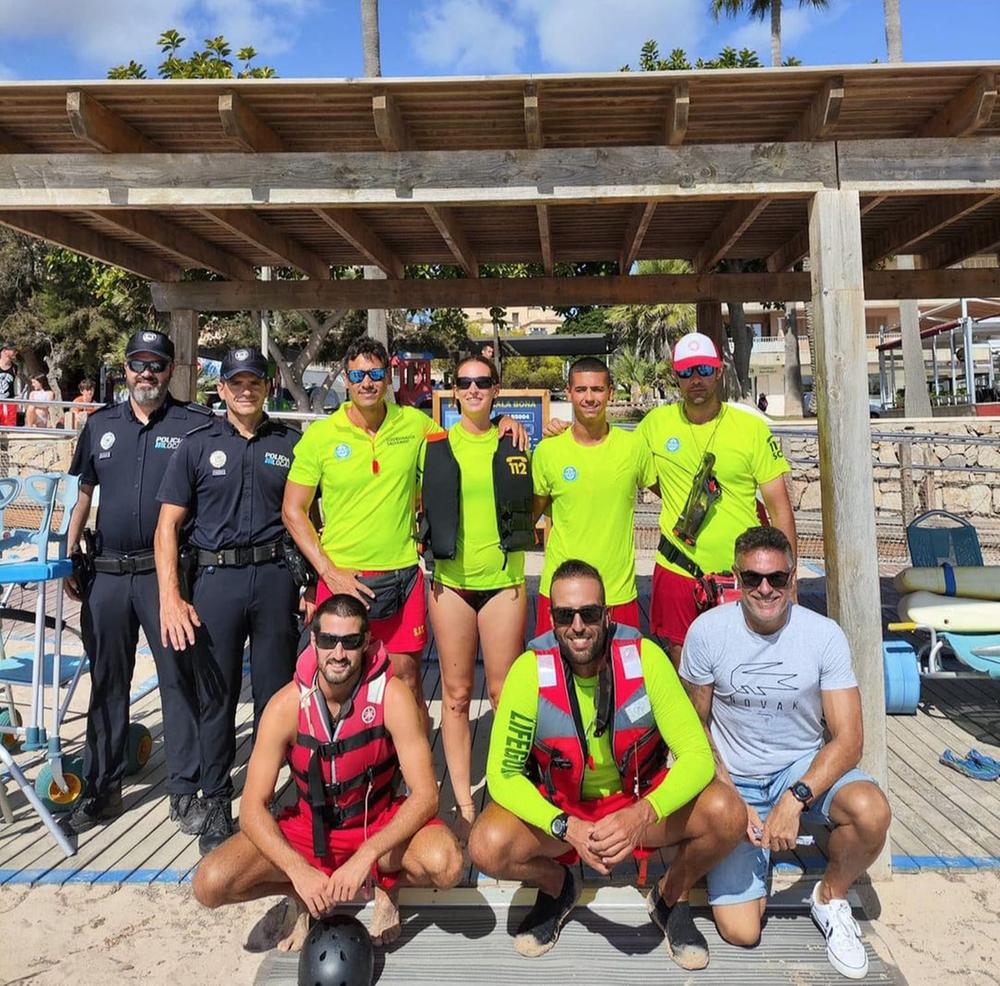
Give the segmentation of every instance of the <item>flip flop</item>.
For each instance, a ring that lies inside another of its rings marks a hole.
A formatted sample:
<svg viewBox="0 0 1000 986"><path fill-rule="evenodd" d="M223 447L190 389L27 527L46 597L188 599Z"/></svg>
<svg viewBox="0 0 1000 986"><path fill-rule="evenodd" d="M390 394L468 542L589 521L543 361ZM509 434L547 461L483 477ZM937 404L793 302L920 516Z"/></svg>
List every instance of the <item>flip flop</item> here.
<svg viewBox="0 0 1000 986"><path fill-rule="evenodd" d="M979 765L970 759L957 757L951 750L946 749L939 758L939 762L970 778L985 781L996 781L1000 776L1000 769L992 769Z"/></svg>
<svg viewBox="0 0 1000 986"><path fill-rule="evenodd" d="M1000 773L1000 761L973 748L969 750L966 759L974 763L978 766Z"/></svg>

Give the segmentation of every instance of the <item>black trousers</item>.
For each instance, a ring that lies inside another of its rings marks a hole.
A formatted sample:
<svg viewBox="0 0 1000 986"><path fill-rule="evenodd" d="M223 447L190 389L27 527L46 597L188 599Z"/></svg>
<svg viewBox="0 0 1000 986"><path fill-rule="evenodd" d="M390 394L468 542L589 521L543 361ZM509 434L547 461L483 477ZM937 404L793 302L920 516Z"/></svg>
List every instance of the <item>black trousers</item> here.
<svg viewBox="0 0 1000 986"><path fill-rule="evenodd" d="M254 713L254 736L261 714L269 699L292 679L296 659L298 590L282 561L239 567L209 567L200 569L194 583L193 604L202 624L197 633L192 663L197 691L201 789L207 797L231 796L233 788L230 773L236 750L235 717L241 688L244 651L248 640Z"/></svg>
<svg viewBox="0 0 1000 986"><path fill-rule="evenodd" d="M126 764L131 680L134 670L139 627L144 631L156 666L163 719L163 729L167 770L167 791L173 795L197 792L199 770L196 693L190 655L177 655L161 646L157 580L155 571L137 575L97 573L81 608L81 632L90 663L91 690L86 733L84 773L90 794L99 795L122 780Z"/></svg>

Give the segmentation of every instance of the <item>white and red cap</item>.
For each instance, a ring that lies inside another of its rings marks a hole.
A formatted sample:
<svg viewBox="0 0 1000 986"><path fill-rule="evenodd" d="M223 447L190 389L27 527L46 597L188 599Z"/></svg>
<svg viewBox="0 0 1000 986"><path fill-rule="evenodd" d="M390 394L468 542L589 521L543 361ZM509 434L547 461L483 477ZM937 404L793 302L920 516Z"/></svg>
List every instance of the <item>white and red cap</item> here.
<svg viewBox="0 0 1000 986"><path fill-rule="evenodd" d="M693 332L685 335L677 342L673 350L672 363L674 370L683 370L700 365L709 365L716 369L721 366L721 360L715 345L708 336L697 332Z"/></svg>

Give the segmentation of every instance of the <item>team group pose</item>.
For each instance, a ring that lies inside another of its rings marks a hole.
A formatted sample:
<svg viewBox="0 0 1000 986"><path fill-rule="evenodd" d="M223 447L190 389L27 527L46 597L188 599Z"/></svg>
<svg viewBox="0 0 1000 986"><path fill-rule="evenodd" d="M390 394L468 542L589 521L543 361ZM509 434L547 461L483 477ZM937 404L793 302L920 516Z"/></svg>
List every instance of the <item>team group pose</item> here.
<svg viewBox="0 0 1000 986"><path fill-rule="evenodd" d="M890 807L874 780L857 769L862 749L860 701L846 639L836 624L796 604L794 517L784 484L789 465L760 413L719 398L722 361L710 338L690 332L673 349L673 368L682 401L652 410L632 432L608 424L612 374L598 358L578 359L568 370L572 425L550 424L532 454L522 425L492 412L501 384L489 354L466 357L453 368L458 419L446 432L423 412L387 401L391 370L384 346L368 337L352 342L344 359L349 401L299 434L266 415L267 360L251 346L226 353L218 385L224 416L167 397L174 351L167 337L146 331L129 340L125 369L130 401L89 415L72 466L84 490L69 527L72 548L83 540L93 489L102 486L96 536L88 545L92 575L69 580L66 591L81 598L94 682L85 748L88 791L66 823L78 834L121 815L128 696L139 625L150 642L160 679L171 815L183 832L200 837L194 894L207 908L282 895L257 930L257 947L300 948L311 921L359 897L374 896L371 935L383 945L400 935L399 887L451 888L471 861L484 874L535 886L538 895L514 936L517 952L532 958L553 949L580 896L577 862L603 877L634 858L641 876L650 853L670 848L673 861L647 894L647 908L675 963L692 971L709 964L708 943L690 915L689 893L704 878L719 935L734 946L756 945L766 910L770 852L793 848L803 818L830 827L829 866L810 903L832 966L849 979L866 975L868 959L846 895L886 841ZM659 537L647 637L640 633L633 527L636 496L644 489L661 498ZM421 673L429 620L442 673L441 736L456 813L442 822ZM253 702L252 746L237 830L232 811L235 719L248 644ZM485 764L473 757L469 714L480 651L494 717ZM526 646L525 558L543 513L549 522L534 631ZM275 808L279 776L286 767L298 793L294 806ZM490 801L478 818L472 791L484 767Z"/></svg>

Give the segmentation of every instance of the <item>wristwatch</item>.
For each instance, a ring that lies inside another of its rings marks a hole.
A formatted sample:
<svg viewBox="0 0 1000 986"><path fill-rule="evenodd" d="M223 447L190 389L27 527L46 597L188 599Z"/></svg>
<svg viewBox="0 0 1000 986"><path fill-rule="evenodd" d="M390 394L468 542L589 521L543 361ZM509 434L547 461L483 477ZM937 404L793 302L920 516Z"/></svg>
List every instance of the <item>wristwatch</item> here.
<svg viewBox="0 0 1000 986"><path fill-rule="evenodd" d="M553 819L550 825L550 831L553 836L561 841L565 841L568 829L569 816L565 813L562 813Z"/></svg>
<svg viewBox="0 0 1000 986"><path fill-rule="evenodd" d="M806 808L811 804L814 796L811 788L802 781L798 781L789 788L790 793Z"/></svg>

